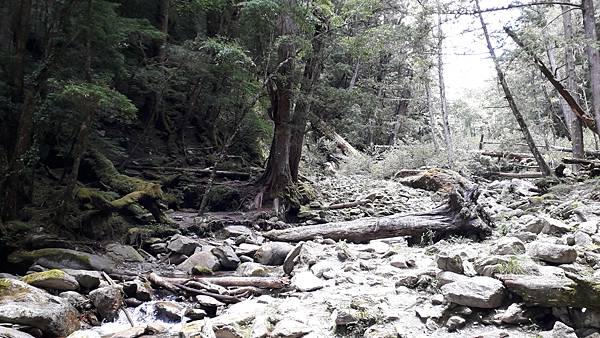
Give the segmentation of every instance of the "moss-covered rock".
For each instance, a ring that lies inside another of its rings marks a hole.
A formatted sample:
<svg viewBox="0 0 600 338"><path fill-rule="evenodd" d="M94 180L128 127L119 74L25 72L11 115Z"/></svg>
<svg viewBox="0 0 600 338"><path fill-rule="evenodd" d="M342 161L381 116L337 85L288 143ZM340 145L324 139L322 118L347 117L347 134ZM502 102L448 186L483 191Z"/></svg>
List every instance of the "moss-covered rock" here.
<svg viewBox="0 0 600 338"><path fill-rule="evenodd" d="M213 275L213 271L211 269L206 267L202 265L197 265L192 268L192 274L195 275Z"/></svg>
<svg viewBox="0 0 600 338"><path fill-rule="evenodd" d="M240 205L241 201L241 195L239 191L231 187L224 185L217 185L212 187L208 193L207 200L207 206L208 210L213 211L230 211L238 209Z"/></svg>
<svg viewBox="0 0 600 338"><path fill-rule="evenodd" d="M31 285L45 289L53 290L68 291L73 291L78 289L79 285L76 279L68 274L60 270L56 269L52 269L47 271L34 273L24 276L21 280L26 283Z"/></svg>
<svg viewBox="0 0 600 338"><path fill-rule="evenodd" d="M65 300L59 297L53 296L42 290L29 285L22 281L10 279L0 279L0 322L17 324L29 326L40 329L44 334L44 336L66 336L78 329L80 325L78 317L78 312Z"/></svg>
<svg viewBox="0 0 600 338"><path fill-rule="evenodd" d="M54 268L59 269L64 268L96 270L108 272L114 270L115 262L107 258L88 253L68 249L56 248L47 248L31 251L18 251L14 252L8 256L7 261L12 264L23 269L28 268L31 264L36 263L48 268Z"/></svg>

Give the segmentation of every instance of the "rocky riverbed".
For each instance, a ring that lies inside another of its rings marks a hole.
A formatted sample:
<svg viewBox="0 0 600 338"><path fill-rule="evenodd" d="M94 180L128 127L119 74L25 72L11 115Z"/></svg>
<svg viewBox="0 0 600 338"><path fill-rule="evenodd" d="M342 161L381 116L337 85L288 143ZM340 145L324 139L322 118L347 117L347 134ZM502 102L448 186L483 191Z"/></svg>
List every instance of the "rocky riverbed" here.
<svg viewBox="0 0 600 338"><path fill-rule="evenodd" d="M270 242L264 238L261 231L289 226L259 213L210 214L199 219L194 213L177 212L170 215L178 224L170 228L150 226L131 229L121 243L76 243L39 235L33 250L13 252L7 259L13 272L21 269L24 273L0 275L0 323L0 336L138 337L155 335L189 337L378 337L600 337L600 233L600 200L594 180L542 189L526 180L479 182L481 193L479 200L495 223L494 234L483 242L457 236L433 243L424 235L420 244L409 246L404 238L381 239L359 244L323 239L294 243ZM313 177L312 181L321 190L317 201L301 211L303 225L433 209L441 200L437 193L408 187L395 180L377 180L361 176ZM351 201L366 201L350 208L329 210L328 206Z"/></svg>

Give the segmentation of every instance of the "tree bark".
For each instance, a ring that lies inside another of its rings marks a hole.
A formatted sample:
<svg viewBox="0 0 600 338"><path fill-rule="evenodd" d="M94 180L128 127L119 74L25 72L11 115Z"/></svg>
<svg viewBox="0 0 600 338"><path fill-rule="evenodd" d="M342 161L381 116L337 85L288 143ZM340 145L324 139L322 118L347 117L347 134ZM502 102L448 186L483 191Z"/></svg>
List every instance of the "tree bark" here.
<svg viewBox="0 0 600 338"><path fill-rule="evenodd" d="M591 110L595 120L598 133L600 133L600 51L596 46L598 43L598 38L596 30L596 26L593 0L582 0L584 31L587 42L586 48L586 52L588 59L591 95Z"/></svg>
<svg viewBox="0 0 600 338"><path fill-rule="evenodd" d="M431 106L431 96L430 85L428 80L427 79L425 84L426 100L426 107L428 111L429 117L430 130L432 141L434 145L434 148L436 152L438 151L439 147L437 140L436 131L436 122L434 113Z"/></svg>
<svg viewBox="0 0 600 338"><path fill-rule="evenodd" d="M443 59L442 55L443 47L443 36L441 15L439 12L437 24L438 34L437 51L438 55L438 75L440 98L440 107L442 118L443 131L449 167L453 168L454 164L453 143L449 125L447 101L443 72ZM439 1L438 3L438 9L441 8Z"/></svg>
<svg viewBox="0 0 600 338"><path fill-rule="evenodd" d="M505 97L518 124L524 136L529 148L535 159L542 173L547 176L552 175L552 172L545 160L539 151L524 119L515 102L497 58L489 36L485 22L481 13L478 13L484 35L490 55L494 63L498 77L500 83L505 95ZM476 9L480 12L479 0L475 0Z"/></svg>

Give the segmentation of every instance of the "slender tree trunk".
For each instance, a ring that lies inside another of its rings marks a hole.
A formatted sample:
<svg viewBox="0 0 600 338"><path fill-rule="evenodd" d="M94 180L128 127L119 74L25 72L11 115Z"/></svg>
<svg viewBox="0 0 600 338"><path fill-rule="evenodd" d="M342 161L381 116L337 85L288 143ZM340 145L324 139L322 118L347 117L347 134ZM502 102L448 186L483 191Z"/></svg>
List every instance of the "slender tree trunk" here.
<svg viewBox="0 0 600 338"><path fill-rule="evenodd" d="M539 151L524 119L515 102L503 73L491 42L487 28L480 9L479 0L475 0L476 9L478 14L484 35L490 55L494 63L499 81L504 92L505 97L516 120L522 132L530 150L534 157L542 173L546 176L552 175L552 172L545 160Z"/></svg>
<svg viewBox="0 0 600 338"><path fill-rule="evenodd" d="M572 45L573 31L571 13L568 7L562 4L561 8L563 12L563 25L565 44L565 68L566 88L573 96L577 101L577 97L575 94L577 91L577 83L575 67L575 53ZM567 124L569 128L572 142L573 156L576 158L584 158L585 153L583 136L582 123L575 115L564 99L561 99L561 105L566 107L569 113ZM578 169L578 165L573 168Z"/></svg>
<svg viewBox="0 0 600 338"><path fill-rule="evenodd" d="M588 63L590 80L592 111L596 122L596 127L600 134L600 51L596 46L598 42L594 12L594 5L593 0L583 0L582 3L583 15L584 31L587 42L586 51L588 59Z"/></svg>
<svg viewBox="0 0 600 338"><path fill-rule="evenodd" d="M26 62L25 58L26 54L26 46L30 30L30 24L32 5L32 0L20 0L18 7L18 17L15 30L15 54L13 68L13 81L15 102L22 102L24 94L25 66Z"/></svg>
<svg viewBox="0 0 600 338"><path fill-rule="evenodd" d="M438 33L438 77L439 85L440 99L444 139L446 147L448 162L450 168L454 168L454 156L453 143L449 124L447 102L443 72L443 36L441 14L438 13L438 21L437 25Z"/></svg>
<svg viewBox="0 0 600 338"><path fill-rule="evenodd" d="M431 106L431 95L430 84L428 80L427 79L425 83L426 103L426 108L428 112L429 116L430 131L435 150L438 151L439 149L439 145L437 141L436 130L436 122L434 112Z"/></svg>
<svg viewBox="0 0 600 338"><path fill-rule="evenodd" d="M159 59L164 62L166 55L166 46L168 38L169 13L170 0L160 0L159 5L159 19L161 31L163 34L163 38L161 42L160 40Z"/></svg>
<svg viewBox="0 0 600 338"><path fill-rule="evenodd" d="M355 65L352 78L348 87L348 90L351 91L354 87L358 78L360 67L360 61L358 60Z"/></svg>

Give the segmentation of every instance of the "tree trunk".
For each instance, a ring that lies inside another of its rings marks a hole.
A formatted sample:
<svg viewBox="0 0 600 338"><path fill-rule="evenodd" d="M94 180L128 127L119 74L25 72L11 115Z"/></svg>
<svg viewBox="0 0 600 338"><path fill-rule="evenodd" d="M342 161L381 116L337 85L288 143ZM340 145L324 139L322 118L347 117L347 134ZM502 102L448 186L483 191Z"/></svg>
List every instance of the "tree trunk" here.
<svg viewBox="0 0 600 338"><path fill-rule="evenodd" d="M15 53L13 69L14 102L21 102L24 98L25 65L26 47L30 29L30 25L32 1L30 0L23 0L19 1L16 25L14 34L15 44Z"/></svg>
<svg viewBox="0 0 600 338"><path fill-rule="evenodd" d="M360 67L360 61L358 60L355 65L352 78L348 87L348 91L351 91L354 87L358 78Z"/></svg>
<svg viewBox="0 0 600 338"><path fill-rule="evenodd" d="M425 85L426 99L426 107L428 111L429 117L430 130L432 141L434 145L434 148L436 152L438 151L439 147L437 140L436 131L436 126L435 128L436 123L435 116L433 110L431 106L431 97L430 86L429 81L426 81Z"/></svg>
<svg viewBox="0 0 600 338"><path fill-rule="evenodd" d="M170 0L160 0L159 5L159 21L162 34L163 32L163 37L160 42L159 51L159 59L163 62L166 56L166 46L168 38L169 13Z"/></svg>
<svg viewBox="0 0 600 338"><path fill-rule="evenodd" d="M598 43L598 39L597 35L593 0L583 0L582 3L584 30L587 43L586 52L588 58L588 62L590 81L592 112L596 122L596 128L600 134L600 51L596 46Z"/></svg>
<svg viewBox="0 0 600 338"><path fill-rule="evenodd" d="M566 42L565 47L565 68L566 88L573 96L577 89L577 83L575 67L575 56L574 49L572 46L573 31L571 13L567 6L563 5L561 8L563 12L563 22L564 38ZM573 153L575 158L583 158L585 153L583 136L582 123L569 108L570 113L567 122L570 131L572 144ZM561 105L569 106L564 99L561 101ZM573 99L577 100L576 95ZM576 165L574 169L578 169Z"/></svg>
<svg viewBox="0 0 600 338"><path fill-rule="evenodd" d="M442 119L444 139L448 160L448 164L451 169L454 165L453 143L449 124L447 103L443 73L443 60L442 56L443 48L443 36L441 14L438 12L438 21L437 25L438 33L438 75L440 98L440 106ZM438 9L440 8L440 4L438 1Z"/></svg>
<svg viewBox="0 0 600 338"><path fill-rule="evenodd" d="M504 92L507 101L511 109L524 136L529 148L535 159L542 173L547 176L552 175L552 172L545 160L539 151L535 143L527 125L515 102L501 68L490 39L482 13L478 13L484 35L490 55L494 63L497 72L498 78ZM475 0L476 8L478 12L481 12L479 4L479 0Z"/></svg>
<svg viewBox="0 0 600 338"><path fill-rule="evenodd" d="M267 199L276 199L282 196L288 187L292 185L292 179L289 159L290 155L291 127L293 108L293 78L294 60L296 53L296 44L292 41L281 41L278 50L278 62L280 66L276 76L269 85L269 94L271 101L272 116L274 124L274 133L266 170L263 177ZM290 14L279 17L277 24L277 36L293 35L296 31L296 24ZM287 0L288 5L294 5L296 0Z"/></svg>

